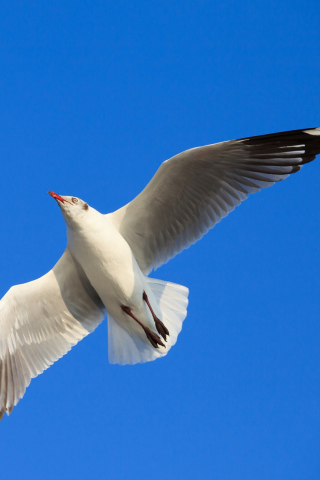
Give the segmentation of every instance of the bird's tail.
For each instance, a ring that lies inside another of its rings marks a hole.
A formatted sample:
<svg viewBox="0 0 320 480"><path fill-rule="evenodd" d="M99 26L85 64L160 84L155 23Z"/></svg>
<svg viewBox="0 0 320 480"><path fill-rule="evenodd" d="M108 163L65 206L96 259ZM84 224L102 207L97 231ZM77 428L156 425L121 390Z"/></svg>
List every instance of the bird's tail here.
<svg viewBox="0 0 320 480"><path fill-rule="evenodd" d="M148 285L153 294L158 304L161 315L160 319L168 329L170 334L167 338L166 347L154 348L146 338L142 329L138 332L135 330L129 331L118 323L110 316L108 316L108 340L109 362L113 364L118 364L122 365L129 364L143 363L157 359L167 354L171 347L176 343L178 335L182 328L182 324L187 314L188 297L189 289L180 285L151 278L146 278Z"/></svg>

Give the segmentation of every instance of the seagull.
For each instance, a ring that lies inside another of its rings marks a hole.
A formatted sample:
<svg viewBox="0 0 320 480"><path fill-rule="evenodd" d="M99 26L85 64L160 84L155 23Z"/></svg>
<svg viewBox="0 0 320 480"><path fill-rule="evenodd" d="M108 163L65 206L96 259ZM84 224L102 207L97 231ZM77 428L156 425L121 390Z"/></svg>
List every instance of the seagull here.
<svg viewBox="0 0 320 480"><path fill-rule="evenodd" d="M11 287L0 302L0 420L6 411L9 415L23 395L32 378L40 374L98 326L107 316L108 328L108 355L111 364L130 365L147 362L165 356L176 342L187 313L189 289L180 285L147 277L151 272L197 241L223 218L251 194L282 180L301 169L304 164L313 161L320 152L320 127L245 138L189 149L164 162L144 190L132 201L113 213L102 214L77 197L59 195L51 191L47 192L57 201L67 227L67 247L57 264L44 276L28 283Z"/></svg>

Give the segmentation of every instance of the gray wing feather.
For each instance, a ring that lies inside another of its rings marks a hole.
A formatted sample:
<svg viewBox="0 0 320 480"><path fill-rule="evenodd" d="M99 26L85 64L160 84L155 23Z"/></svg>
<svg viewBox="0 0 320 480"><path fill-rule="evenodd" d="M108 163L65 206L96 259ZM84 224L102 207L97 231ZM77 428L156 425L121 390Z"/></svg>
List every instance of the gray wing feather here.
<svg viewBox="0 0 320 480"><path fill-rule="evenodd" d="M32 378L36 377L72 348L71 347L95 329L103 320L105 313L103 304L79 265L73 260L68 248L52 270L42 277L32 282L12 287L0 302L0 421L6 410L9 414L24 394Z"/></svg>
<svg viewBox="0 0 320 480"><path fill-rule="evenodd" d="M134 200L122 208L108 216L129 244L142 271L146 274L155 269L198 240L251 194L270 186L296 172L306 163L311 162L320 151L320 128L315 129L299 130L236 140L200 147L185 151L162 164L148 185Z"/></svg>

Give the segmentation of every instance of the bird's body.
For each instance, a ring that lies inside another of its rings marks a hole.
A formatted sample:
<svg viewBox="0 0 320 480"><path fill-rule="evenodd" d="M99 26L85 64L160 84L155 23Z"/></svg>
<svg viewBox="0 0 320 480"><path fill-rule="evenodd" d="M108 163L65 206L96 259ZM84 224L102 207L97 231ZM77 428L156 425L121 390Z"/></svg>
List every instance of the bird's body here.
<svg viewBox="0 0 320 480"><path fill-rule="evenodd" d="M90 207L90 212L84 216L82 221L67 228L67 245L72 255L80 264L93 287L101 299L109 314L119 322L128 323L130 318L121 310L121 305L129 307L144 325L154 329L154 324L143 299L143 292L147 291L148 296L152 296L145 277L141 271L130 247L126 241L114 226L107 215L103 215ZM154 301L154 308L157 309L157 305Z"/></svg>
<svg viewBox="0 0 320 480"><path fill-rule="evenodd" d="M114 312L114 299L117 299L117 305L119 308L119 303L133 307L137 307L142 298L142 280L140 277L140 272L132 252L127 242L113 226L106 216L96 212L92 221L87 223L84 228L71 230L73 229L68 228L67 233L68 243L68 247L75 258L79 261L90 281L102 300L109 312Z"/></svg>
<svg viewBox="0 0 320 480"><path fill-rule="evenodd" d="M143 363L165 356L176 342L187 313L188 289L180 285L149 278L149 273L198 240L251 194L282 180L301 169L302 165L311 161L320 153L320 128L314 128L246 138L187 150L163 163L151 181L139 195L127 205L112 213L103 215L80 199L49 192L57 201L67 225L67 248L58 263L44 276L27 284L12 287L0 302L0 421L5 412L10 413L24 393L31 380L42 372L100 324L107 314L108 320L108 347L110 363L127 364Z"/></svg>

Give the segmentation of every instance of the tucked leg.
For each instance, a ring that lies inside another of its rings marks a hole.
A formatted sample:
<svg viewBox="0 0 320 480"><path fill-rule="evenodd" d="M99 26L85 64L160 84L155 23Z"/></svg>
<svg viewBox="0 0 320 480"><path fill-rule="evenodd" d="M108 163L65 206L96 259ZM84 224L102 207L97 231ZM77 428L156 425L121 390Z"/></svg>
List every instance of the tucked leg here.
<svg viewBox="0 0 320 480"><path fill-rule="evenodd" d="M156 328L159 333L163 338L166 342L166 337L167 335L170 336L169 332L165 325L163 323L155 314L150 304L147 294L144 291L143 294L143 299L146 303L149 308L154 320Z"/></svg>
<svg viewBox="0 0 320 480"><path fill-rule="evenodd" d="M149 329L149 328L144 326L143 323L138 320L132 312L130 308L131 307L121 306L122 310L128 315L136 321L143 329L148 339L153 346L155 348L159 348L159 345L165 347L165 346L162 342L160 337Z"/></svg>

